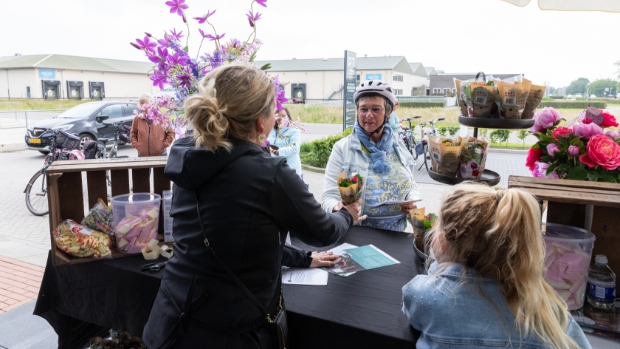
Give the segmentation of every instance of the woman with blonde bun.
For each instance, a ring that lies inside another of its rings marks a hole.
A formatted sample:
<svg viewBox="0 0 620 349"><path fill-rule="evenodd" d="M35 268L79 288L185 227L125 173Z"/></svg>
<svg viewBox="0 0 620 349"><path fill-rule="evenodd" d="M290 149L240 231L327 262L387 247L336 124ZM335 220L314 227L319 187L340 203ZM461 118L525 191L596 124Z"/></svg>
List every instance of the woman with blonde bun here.
<svg viewBox="0 0 620 349"><path fill-rule="evenodd" d="M417 348L553 348L557 349L580 348L591 348L583 332L568 312L566 304L544 279L544 241L542 237L540 205L531 194L517 189L495 190L485 185L475 184L460 184L442 202L437 223L432 229L431 245L436 258L427 275L419 275L403 287L403 310L411 325L422 333L417 343Z"/></svg>
<svg viewBox="0 0 620 349"><path fill-rule="evenodd" d="M353 224L362 219L359 201L331 214L326 213L316 201L299 176L285 164L284 158L271 156L261 147L275 123L275 87L271 78L264 72L250 65L229 64L216 68L200 81L199 92L185 102L185 111L194 136L178 140L171 149L164 175L175 183L171 215L174 219L174 257L168 262L143 335L144 343L151 348L278 348L278 339L267 319L272 318L282 309L281 284L281 257L287 230L304 242L316 246L330 245L341 238Z"/></svg>

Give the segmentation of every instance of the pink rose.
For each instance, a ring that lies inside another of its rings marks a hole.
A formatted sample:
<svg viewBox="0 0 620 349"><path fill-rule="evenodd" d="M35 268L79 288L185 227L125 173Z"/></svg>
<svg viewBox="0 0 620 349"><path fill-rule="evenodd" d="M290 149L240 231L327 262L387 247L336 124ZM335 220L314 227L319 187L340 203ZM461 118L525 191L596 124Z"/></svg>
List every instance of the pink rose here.
<svg viewBox="0 0 620 349"><path fill-rule="evenodd" d="M548 145L547 144L546 150L547 148L547 151L550 156L554 156L555 151L556 152L560 152L560 149L556 144L552 143Z"/></svg>
<svg viewBox="0 0 620 349"><path fill-rule="evenodd" d="M545 130L549 128L554 126L557 121L560 120L560 116L558 112L553 108L545 107L539 112L535 115L535 121L534 126L530 129L534 133Z"/></svg>
<svg viewBox="0 0 620 349"><path fill-rule="evenodd" d="M614 170L620 166L620 146L611 138L605 135L594 135L589 141L586 146L587 154L591 160L606 170Z"/></svg>
<svg viewBox="0 0 620 349"><path fill-rule="evenodd" d="M571 132L572 132L571 128L570 128L563 126L559 126L554 130L552 132L553 136L557 139L559 137L568 138Z"/></svg>
<svg viewBox="0 0 620 349"><path fill-rule="evenodd" d="M531 171L533 176L533 177L540 178L548 178L557 179L559 178L558 174L554 171L548 174L546 174L546 172L548 168L551 164L549 163L537 161L535 164L534 170Z"/></svg>
<svg viewBox="0 0 620 349"><path fill-rule="evenodd" d="M596 166L597 164L590 158L588 154L583 154L579 156L579 161L584 164L591 168L597 167Z"/></svg>
<svg viewBox="0 0 620 349"><path fill-rule="evenodd" d="M542 155L542 150L539 148L535 148L531 147L528 153L528 155L526 161L526 166L532 171L533 171L535 167L535 163L541 159Z"/></svg>
<svg viewBox="0 0 620 349"><path fill-rule="evenodd" d="M605 132L605 136L606 135L610 137L615 140L619 140L618 139L620 136L617 132L609 130Z"/></svg>
<svg viewBox="0 0 620 349"><path fill-rule="evenodd" d="M589 123L591 124L577 124L573 126L573 131L576 136L581 137L585 139L588 139L596 135L599 135L603 133L603 131L601 127L593 123Z"/></svg>
<svg viewBox="0 0 620 349"><path fill-rule="evenodd" d="M568 153L573 156L575 156L579 155L580 151L580 149L579 147L574 145L570 145L568 149Z"/></svg>

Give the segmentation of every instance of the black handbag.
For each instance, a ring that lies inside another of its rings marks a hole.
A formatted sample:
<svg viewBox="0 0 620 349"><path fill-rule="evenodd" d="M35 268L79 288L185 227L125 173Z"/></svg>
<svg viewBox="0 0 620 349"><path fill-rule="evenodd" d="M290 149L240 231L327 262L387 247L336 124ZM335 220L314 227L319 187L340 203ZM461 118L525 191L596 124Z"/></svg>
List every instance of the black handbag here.
<svg viewBox="0 0 620 349"><path fill-rule="evenodd" d="M272 334L272 338L277 338L278 348L285 349L288 347L288 330L286 312L283 302L282 294L282 290L281 288L277 313L273 316L269 315L265 309L251 292L243 283L224 263L215 252L209 241L205 231L199 206L198 194L196 191L196 207L201 228L205 239L203 241L205 245L229 276L262 313Z"/></svg>

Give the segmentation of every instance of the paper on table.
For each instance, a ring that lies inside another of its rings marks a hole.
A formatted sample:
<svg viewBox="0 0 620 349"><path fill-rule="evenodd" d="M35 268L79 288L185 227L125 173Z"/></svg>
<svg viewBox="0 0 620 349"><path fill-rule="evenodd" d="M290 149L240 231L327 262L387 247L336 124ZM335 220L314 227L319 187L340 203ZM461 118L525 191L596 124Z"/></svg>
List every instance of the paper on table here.
<svg viewBox="0 0 620 349"><path fill-rule="evenodd" d="M352 249L358 247L358 246L347 243L344 243L340 245L328 251L328 252L332 252L335 255L339 255L339 256L346 253L345 249ZM344 277L349 276L355 273L357 271L352 271L354 272L350 272L346 273L347 272L333 273ZM330 272L334 272L333 268L325 268L323 269Z"/></svg>
<svg viewBox="0 0 620 349"><path fill-rule="evenodd" d="M327 285L328 277L328 273L321 269L311 268L291 268L282 271L282 283L285 284L310 285Z"/></svg>
<svg viewBox="0 0 620 349"><path fill-rule="evenodd" d="M371 208L374 208L385 205L400 205L414 202L421 201L421 199L417 200L413 200L395 201L397 200L389 201L385 201L368 206Z"/></svg>

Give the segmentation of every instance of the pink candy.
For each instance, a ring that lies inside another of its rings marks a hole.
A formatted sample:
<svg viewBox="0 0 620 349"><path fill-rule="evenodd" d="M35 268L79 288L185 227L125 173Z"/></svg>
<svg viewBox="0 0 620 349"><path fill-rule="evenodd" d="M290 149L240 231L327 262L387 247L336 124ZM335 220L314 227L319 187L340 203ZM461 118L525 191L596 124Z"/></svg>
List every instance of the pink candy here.
<svg viewBox="0 0 620 349"><path fill-rule="evenodd" d="M116 228L117 246L119 251L130 254L139 253L148 244L151 239L157 239L159 211L158 208L146 207L140 211L126 212L126 216L119 222Z"/></svg>
<svg viewBox="0 0 620 349"><path fill-rule="evenodd" d="M590 255L584 251L577 243L567 243L555 241L547 241L546 250L546 255L544 264L547 269L545 277L546 281L555 289L558 294L567 304L569 310L580 309L583 305L590 260Z"/></svg>

